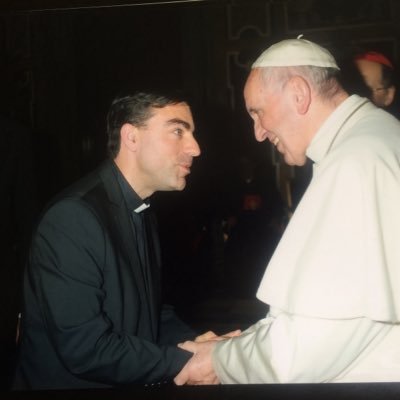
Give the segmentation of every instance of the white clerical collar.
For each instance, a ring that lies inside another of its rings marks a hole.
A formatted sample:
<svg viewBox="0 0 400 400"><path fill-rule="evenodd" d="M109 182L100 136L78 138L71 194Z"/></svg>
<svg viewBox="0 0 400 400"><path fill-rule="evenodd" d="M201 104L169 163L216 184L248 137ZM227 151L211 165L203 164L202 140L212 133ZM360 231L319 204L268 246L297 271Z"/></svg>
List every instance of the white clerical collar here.
<svg viewBox="0 0 400 400"><path fill-rule="evenodd" d="M142 203L140 206L135 209L134 210L135 213L139 213L148 208L149 206L150 208L150 204Z"/></svg>

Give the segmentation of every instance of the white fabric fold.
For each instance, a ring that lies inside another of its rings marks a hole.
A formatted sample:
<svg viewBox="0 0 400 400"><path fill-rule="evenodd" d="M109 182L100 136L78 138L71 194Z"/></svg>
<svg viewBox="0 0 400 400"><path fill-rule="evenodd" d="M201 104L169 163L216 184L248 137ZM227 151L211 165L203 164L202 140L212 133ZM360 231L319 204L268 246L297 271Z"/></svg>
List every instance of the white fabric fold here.
<svg viewBox="0 0 400 400"><path fill-rule="evenodd" d="M357 96L351 96L331 115L316 135L307 152L315 162L312 180L297 208L267 268L256 296L264 302L292 314L320 318L343 319L366 317L376 321L400 322L400 166L400 123L394 118L368 103L360 107L365 100Z"/></svg>

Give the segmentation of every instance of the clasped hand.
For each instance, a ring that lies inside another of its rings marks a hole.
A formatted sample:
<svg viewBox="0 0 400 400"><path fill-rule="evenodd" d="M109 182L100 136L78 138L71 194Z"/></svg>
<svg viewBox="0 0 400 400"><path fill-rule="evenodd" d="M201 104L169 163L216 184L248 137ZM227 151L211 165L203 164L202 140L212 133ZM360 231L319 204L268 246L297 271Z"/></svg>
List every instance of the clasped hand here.
<svg viewBox="0 0 400 400"><path fill-rule="evenodd" d="M191 385L207 385L220 383L218 378L215 373L212 362L212 352L217 342L223 340L241 335L241 330L236 330L221 336L216 335L214 332L210 331L198 336L194 341L188 341L178 344L178 347L193 353L193 355L174 380L175 384L180 385L188 384Z"/></svg>

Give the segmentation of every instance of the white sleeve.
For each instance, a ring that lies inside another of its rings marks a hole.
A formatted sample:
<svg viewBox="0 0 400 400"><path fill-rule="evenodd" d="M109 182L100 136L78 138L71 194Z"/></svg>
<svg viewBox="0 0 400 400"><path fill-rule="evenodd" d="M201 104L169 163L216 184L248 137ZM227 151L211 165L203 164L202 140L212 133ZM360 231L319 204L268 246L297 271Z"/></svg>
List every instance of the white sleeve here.
<svg viewBox="0 0 400 400"><path fill-rule="evenodd" d="M382 330L385 330L385 325L365 318L359 318L344 320L336 320L307 318L284 313L280 313L275 316L269 313L266 318L259 321L237 337L217 343L213 353L213 364L216 373L222 384L241 383L307 383L328 382L336 379L353 365L364 352L368 351L368 347Z"/></svg>

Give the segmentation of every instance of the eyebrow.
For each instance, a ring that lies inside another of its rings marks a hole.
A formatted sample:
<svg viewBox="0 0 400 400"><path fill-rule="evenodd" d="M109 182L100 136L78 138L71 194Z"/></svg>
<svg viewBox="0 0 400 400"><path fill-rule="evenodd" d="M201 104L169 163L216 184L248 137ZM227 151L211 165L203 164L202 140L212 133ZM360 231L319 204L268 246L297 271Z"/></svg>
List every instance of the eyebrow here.
<svg viewBox="0 0 400 400"><path fill-rule="evenodd" d="M182 125L188 130L192 129L191 128L191 125L186 121L179 118L174 118L169 120L165 123L168 125L172 125L177 124Z"/></svg>

